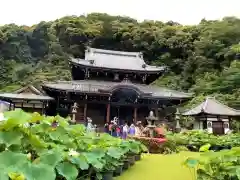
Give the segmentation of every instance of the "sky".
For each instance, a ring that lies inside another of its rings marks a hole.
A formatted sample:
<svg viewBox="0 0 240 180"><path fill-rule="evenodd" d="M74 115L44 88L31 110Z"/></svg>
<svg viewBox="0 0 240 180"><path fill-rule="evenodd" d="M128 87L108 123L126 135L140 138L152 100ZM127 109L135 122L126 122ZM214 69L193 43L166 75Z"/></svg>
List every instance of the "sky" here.
<svg viewBox="0 0 240 180"><path fill-rule="evenodd" d="M67 15L80 15L95 12L107 13L111 15L120 15L132 17L140 21L147 20L157 20L165 22L170 20L184 24L198 24L202 18L209 20L221 19L225 16L235 16L240 17L240 0L36 0L1 0L0 21L0 25L12 23L15 23L19 25L32 25L40 22L41 21L49 21L57 19Z"/></svg>

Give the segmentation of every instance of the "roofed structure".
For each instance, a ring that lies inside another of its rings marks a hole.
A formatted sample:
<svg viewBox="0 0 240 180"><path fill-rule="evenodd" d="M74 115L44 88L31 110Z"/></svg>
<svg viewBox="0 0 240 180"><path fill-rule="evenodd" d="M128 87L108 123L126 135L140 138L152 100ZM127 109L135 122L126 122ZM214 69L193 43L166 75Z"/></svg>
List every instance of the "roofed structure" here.
<svg viewBox="0 0 240 180"><path fill-rule="evenodd" d="M38 89L32 85L27 85L29 86L25 86L13 92L17 94L24 93L29 93L38 95L42 95L45 94Z"/></svg>
<svg viewBox="0 0 240 180"><path fill-rule="evenodd" d="M161 72L165 70L165 67L160 67L148 65L145 62L143 58L143 54L140 52L129 52L117 51L107 50L92 48L87 48L85 55L85 59L77 59L71 58L71 62L76 64L88 67L103 68L114 70L120 70L129 71L127 70L134 71L139 71L148 72L148 73L152 72L156 73L157 72Z"/></svg>
<svg viewBox="0 0 240 180"><path fill-rule="evenodd" d="M0 97L3 99L7 99L5 100L9 99L22 100L38 100L40 101L47 100L51 101L49 100L54 100L53 98L45 95L38 95L34 94L22 93L18 94L14 93L2 93L1 95L0 93Z"/></svg>
<svg viewBox="0 0 240 180"><path fill-rule="evenodd" d="M198 115L202 113L208 114L211 115L215 115L232 116L240 116L240 111L229 107L221 103L214 98L210 97L207 97L206 100L199 105L192 109L182 114L188 116L193 116Z"/></svg>
<svg viewBox="0 0 240 180"><path fill-rule="evenodd" d="M27 85L29 86L25 86L17 90L12 93L0 93L0 97L3 99L7 99L24 100L55 100L52 97L45 95L39 90L35 87L31 85Z"/></svg>
<svg viewBox="0 0 240 180"><path fill-rule="evenodd" d="M177 105L191 98L191 94L172 90L166 88L149 85L165 72L166 67L161 67L147 65L141 52L126 52L107 50L92 48L87 48L85 52L85 59L80 59L72 58L69 62L73 81L46 82L42 86L43 92L32 86L25 87L13 93L0 94L0 99L7 100L15 105L14 107L29 107L29 103L34 109L38 108L46 109L47 114L52 116L59 114L64 117L71 115L73 119L80 123L86 121L90 116L95 124L102 125L111 120L112 118L117 117L121 120L120 124L123 124L124 121L130 123L140 121L145 122L149 111L155 111L155 114L158 118L158 113L169 106Z"/></svg>
<svg viewBox="0 0 240 180"><path fill-rule="evenodd" d="M9 102L9 109L21 108L29 111L33 111L31 110L37 111L41 113L43 113L43 112L49 101L53 101L55 99L51 97L44 94L39 90L33 86L32 85L28 85L15 91L12 93L1 93L0 95L0 99L2 99L8 102Z"/></svg>

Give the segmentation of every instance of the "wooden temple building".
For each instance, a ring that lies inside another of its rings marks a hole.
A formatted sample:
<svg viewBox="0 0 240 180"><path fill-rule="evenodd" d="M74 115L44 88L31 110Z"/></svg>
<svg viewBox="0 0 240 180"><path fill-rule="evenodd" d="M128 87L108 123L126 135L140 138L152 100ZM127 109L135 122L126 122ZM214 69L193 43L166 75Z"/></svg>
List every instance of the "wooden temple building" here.
<svg viewBox="0 0 240 180"><path fill-rule="evenodd" d="M176 91L161 87L149 85L165 72L166 67L160 67L148 65L144 61L142 53L138 52L125 52L99 49L91 48L87 48L85 52L85 59L76 59L72 58L69 62L72 74L72 81L47 82L42 85L41 94L29 95L24 92L24 97L16 94L0 94L0 99L10 102L18 106L22 103L29 102L36 105L36 99L40 103L47 115L54 115L59 114L63 116L72 115L72 110L73 104L78 104L75 112L76 122L85 122L87 117L91 118L95 124L101 125L109 121L115 117L119 117L120 123L145 120L148 115L150 110L154 111L156 116L160 117L161 112L167 107L179 104L191 98L190 94Z"/></svg>
<svg viewBox="0 0 240 180"><path fill-rule="evenodd" d="M204 129L208 130L208 132L215 134L227 134L230 129L230 124L231 118L236 117L240 117L240 111L229 107L221 103L214 98L212 97L207 97L204 102L203 102L197 106L190 110L184 113L183 114L183 115L188 116L193 116L195 119L194 125L194 129Z"/></svg>

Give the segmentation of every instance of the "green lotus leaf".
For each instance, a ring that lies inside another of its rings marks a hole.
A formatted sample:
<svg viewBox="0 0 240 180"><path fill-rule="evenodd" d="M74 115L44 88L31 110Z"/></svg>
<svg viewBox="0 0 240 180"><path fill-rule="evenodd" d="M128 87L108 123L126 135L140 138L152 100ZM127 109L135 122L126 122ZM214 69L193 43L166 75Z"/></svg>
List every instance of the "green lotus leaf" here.
<svg viewBox="0 0 240 180"><path fill-rule="evenodd" d="M43 164L46 164L53 167L54 169L56 165L63 160L62 153L60 151L56 150L51 150L43 154L41 154L39 162Z"/></svg>
<svg viewBox="0 0 240 180"><path fill-rule="evenodd" d="M77 157L72 157L69 159L72 163L76 165L82 170L87 170L89 167L89 165L87 161L86 157L81 154Z"/></svg>
<svg viewBox="0 0 240 180"><path fill-rule="evenodd" d="M184 165L188 167L189 168L196 168L199 163L200 162L196 159L192 158L188 158L184 163Z"/></svg>
<svg viewBox="0 0 240 180"><path fill-rule="evenodd" d="M78 171L76 167L72 164L68 162L65 162L61 163L56 166L57 172L65 178L67 179L65 180L76 180L76 179L78 175Z"/></svg>

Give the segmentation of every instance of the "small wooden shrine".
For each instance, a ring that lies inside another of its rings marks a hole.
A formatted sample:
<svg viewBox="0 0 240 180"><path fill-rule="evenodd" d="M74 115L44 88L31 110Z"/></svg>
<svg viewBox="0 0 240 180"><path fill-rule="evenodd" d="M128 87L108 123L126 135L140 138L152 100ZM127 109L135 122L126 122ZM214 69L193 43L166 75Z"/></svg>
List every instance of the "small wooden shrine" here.
<svg viewBox="0 0 240 180"><path fill-rule="evenodd" d="M29 85L15 91L16 92L10 93L4 93L0 94L0 99L1 99L9 103L8 106L10 111L16 108L20 108L28 112L38 112L42 114L45 113L45 110L48 105L48 102L54 100L53 98L46 95L42 92L33 86L31 85Z"/></svg>
<svg viewBox="0 0 240 180"><path fill-rule="evenodd" d="M220 134L226 134L230 129L229 123L232 117L236 117L239 116L240 118L240 111L229 107L221 103L214 98L210 97L207 97L204 102L192 109L184 113L183 114L183 115L188 116L193 116L195 119L194 125L194 129L207 129L210 133L222 135Z"/></svg>

